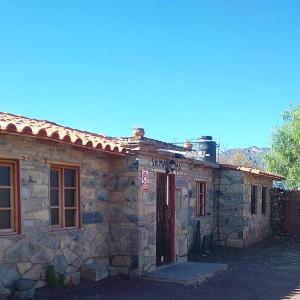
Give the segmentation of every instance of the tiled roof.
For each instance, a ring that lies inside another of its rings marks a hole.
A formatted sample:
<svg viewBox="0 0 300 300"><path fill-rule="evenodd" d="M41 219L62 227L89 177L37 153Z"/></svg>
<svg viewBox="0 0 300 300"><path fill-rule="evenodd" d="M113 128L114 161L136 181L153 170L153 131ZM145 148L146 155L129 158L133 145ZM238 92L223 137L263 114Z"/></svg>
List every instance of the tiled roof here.
<svg viewBox="0 0 300 300"><path fill-rule="evenodd" d="M119 146L116 141L112 138L97 134L79 130L59 125L55 123L44 120L39 120L16 115L8 113L0 112L0 133L6 133L17 134L56 141L65 143L96 150L99 151L109 152L117 154L124 154L128 152L127 148Z"/></svg>
<svg viewBox="0 0 300 300"><path fill-rule="evenodd" d="M225 164L220 164L220 167L224 169L228 169L241 171L247 173L268 177L272 178L276 180L283 180L285 179L283 176L269 172L253 168L244 167L240 166Z"/></svg>

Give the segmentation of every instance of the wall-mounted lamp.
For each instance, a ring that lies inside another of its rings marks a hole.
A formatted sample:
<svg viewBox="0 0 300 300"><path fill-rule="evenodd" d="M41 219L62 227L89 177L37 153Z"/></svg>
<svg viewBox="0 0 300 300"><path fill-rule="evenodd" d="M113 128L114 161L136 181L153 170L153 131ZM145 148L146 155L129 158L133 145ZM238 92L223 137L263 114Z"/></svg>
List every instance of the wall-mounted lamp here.
<svg viewBox="0 0 300 300"><path fill-rule="evenodd" d="M172 159L173 160L169 161L168 162L166 165L166 172L167 174L171 172L172 174L176 169L176 162Z"/></svg>

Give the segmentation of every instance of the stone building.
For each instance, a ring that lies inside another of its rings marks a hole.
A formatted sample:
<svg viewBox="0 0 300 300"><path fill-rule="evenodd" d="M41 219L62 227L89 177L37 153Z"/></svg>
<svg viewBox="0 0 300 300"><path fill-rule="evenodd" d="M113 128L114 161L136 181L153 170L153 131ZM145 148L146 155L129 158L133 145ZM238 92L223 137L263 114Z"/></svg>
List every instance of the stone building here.
<svg viewBox="0 0 300 300"><path fill-rule="evenodd" d="M189 249L192 245L196 223L200 224L200 236L209 237L213 232L214 172L218 164L195 159L187 154L191 151L182 147L143 137L119 139L119 143L123 146L129 147L137 162L138 179L145 170L150 183L142 184L137 192L138 206L136 213L139 225L139 273L150 271L162 264L175 262L186 261Z"/></svg>
<svg viewBox="0 0 300 300"><path fill-rule="evenodd" d="M116 145L111 138L106 137L68 128L44 121L40 121L2 113L0 117L0 261L0 285L9 286L20 276L38 281L38 286L45 284L45 268L52 263L58 273L64 276L67 281L72 274L72 281L77 281L81 267L89 265L98 269L98 279L119 272L127 272L128 268L137 266L139 233L137 225L135 204L137 199L135 193L138 189L137 167L134 158L126 157L127 149Z"/></svg>
<svg viewBox="0 0 300 300"><path fill-rule="evenodd" d="M284 177L267 172L255 169L221 164L215 175L215 188L218 192L216 201L219 208L216 212L216 230L218 234L220 244L224 246L241 248L252 244L267 237L270 233L270 218L271 214L270 201L270 194L274 180L282 180Z"/></svg>
<svg viewBox="0 0 300 300"><path fill-rule="evenodd" d="M77 282L79 277L96 280L119 274L137 275L150 271L163 264L187 260L187 255L192 245L196 224L199 228L201 237L215 236L223 245L238 247L246 246L265 237L268 233L270 224L269 193L273 180L282 177L271 174L229 166L219 165L214 160L196 159L192 149L145 138L141 132L136 132L133 138L113 138L61 126L51 122L37 120L0 112L0 287L10 286L20 277L35 280L37 288L45 284L45 270L51 264L66 283ZM255 214L251 214L251 190L256 192ZM264 192L265 198L263 215L260 197Z"/></svg>

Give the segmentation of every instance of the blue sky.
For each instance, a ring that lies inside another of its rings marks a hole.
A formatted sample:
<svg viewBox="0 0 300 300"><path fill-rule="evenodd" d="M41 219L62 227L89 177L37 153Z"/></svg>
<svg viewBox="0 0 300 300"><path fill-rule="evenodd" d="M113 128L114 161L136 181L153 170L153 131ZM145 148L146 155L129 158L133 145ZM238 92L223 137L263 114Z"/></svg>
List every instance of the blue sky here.
<svg viewBox="0 0 300 300"><path fill-rule="evenodd" d="M281 124L280 114L290 103L295 104L300 101L300 1L251 1L127 0L75 0L34 0L0 0L0 110L32 117L50 120L61 124L114 136L129 136L133 126L145 127L146 136L167 141L182 140L203 135L211 135L225 147L268 146L272 127Z"/></svg>

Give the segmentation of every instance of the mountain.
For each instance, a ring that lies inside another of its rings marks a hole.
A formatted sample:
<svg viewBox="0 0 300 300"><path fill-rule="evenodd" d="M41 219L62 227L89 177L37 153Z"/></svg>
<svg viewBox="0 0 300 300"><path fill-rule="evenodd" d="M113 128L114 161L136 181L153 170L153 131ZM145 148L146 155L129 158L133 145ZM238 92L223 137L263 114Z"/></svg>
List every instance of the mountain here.
<svg viewBox="0 0 300 300"><path fill-rule="evenodd" d="M220 151L220 157L219 159L220 163L225 163L239 165L247 167L251 167L260 169L264 170L265 168L264 161L264 157L270 150L270 148L261 148L254 146L246 148L239 148L227 149L223 151Z"/></svg>

